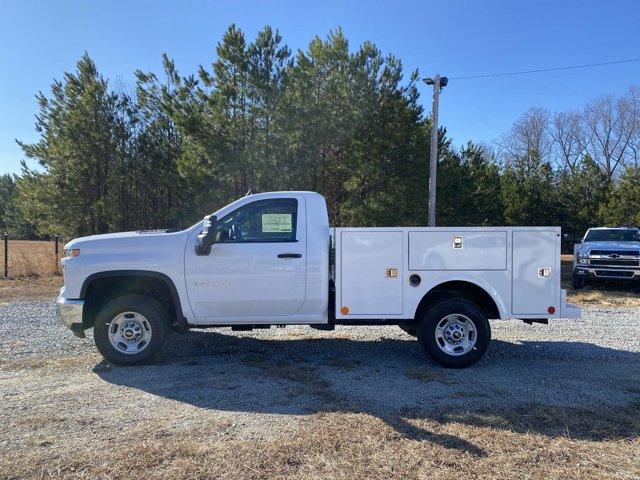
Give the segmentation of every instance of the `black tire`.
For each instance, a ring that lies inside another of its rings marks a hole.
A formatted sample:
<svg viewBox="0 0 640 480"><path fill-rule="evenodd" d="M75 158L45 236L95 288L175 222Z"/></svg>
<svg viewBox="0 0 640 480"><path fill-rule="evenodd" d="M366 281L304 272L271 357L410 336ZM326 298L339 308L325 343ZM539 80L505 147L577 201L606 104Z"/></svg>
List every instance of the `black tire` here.
<svg viewBox="0 0 640 480"><path fill-rule="evenodd" d="M491 338L491 331L488 319L484 312L469 300L457 297L440 301L425 312L417 331L418 340L427 355L437 363L447 368L463 368L471 366L480 360L487 351ZM459 355L450 354L441 349L436 339L436 329L439 323L446 317L453 314L463 315L472 321L475 327L475 345L466 353Z"/></svg>
<svg viewBox="0 0 640 480"><path fill-rule="evenodd" d="M170 328L168 315L159 302L152 298L139 295L126 295L115 299L104 305L97 314L94 327L94 337L97 348L106 359L116 364L125 365L135 365L161 359L164 352ZM147 320L151 333L151 337L145 347L136 353L124 353L116 349L112 344L109 338L109 331L112 321L125 312L134 312L141 315Z"/></svg>
<svg viewBox="0 0 640 480"><path fill-rule="evenodd" d="M572 276L572 286L574 290L582 289L585 285L586 282L584 278L576 276L575 271Z"/></svg>
<svg viewBox="0 0 640 480"><path fill-rule="evenodd" d="M399 328L409 335L415 337L417 336L417 324L415 323L405 323L399 325L398 324Z"/></svg>

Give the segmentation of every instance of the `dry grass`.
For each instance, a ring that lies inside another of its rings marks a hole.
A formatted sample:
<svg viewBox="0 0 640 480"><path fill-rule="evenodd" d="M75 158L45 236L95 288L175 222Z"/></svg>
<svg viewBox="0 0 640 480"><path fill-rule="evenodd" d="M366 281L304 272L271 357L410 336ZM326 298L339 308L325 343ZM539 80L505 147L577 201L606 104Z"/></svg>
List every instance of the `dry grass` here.
<svg viewBox="0 0 640 480"><path fill-rule="evenodd" d="M39 433L39 426L62 421L58 415L35 418L24 427L33 430L32 447L0 459L0 478L132 478L307 479L395 478L412 479L476 478L499 479L523 478L532 479L631 479L640 477L639 410L633 407L597 413L535 405L528 408L505 412L460 412L423 417L407 415L382 418L363 413L323 413L310 415L298 432L271 438L249 439L227 435L228 422L209 421L188 431L175 431L146 421L120 432L110 445L99 442L89 442L80 450L65 448L65 440Z"/></svg>
<svg viewBox="0 0 640 480"><path fill-rule="evenodd" d="M7 279L0 277L0 301L9 300L37 298L47 298L55 296L62 283L61 269L55 260L54 241L29 241L15 240L9 242L8 271L9 275ZM0 275L4 274L4 242L0 242L0 270ZM59 247L62 256L63 242Z"/></svg>
<svg viewBox="0 0 640 480"><path fill-rule="evenodd" d="M568 294L569 302L585 306L604 307L640 307L640 295L637 293L620 291L602 290L598 290L597 287L589 287L580 291L573 291Z"/></svg>
<svg viewBox="0 0 640 480"><path fill-rule="evenodd" d="M8 258L9 278L42 277L60 275L60 267L56 263L55 259L54 242L42 241L36 241L10 240L8 248L9 254ZM0 259L4 260L4 243L0 241ZM61 242L60 247L60 255L62 255L62 248L63 244Z"/></svg>

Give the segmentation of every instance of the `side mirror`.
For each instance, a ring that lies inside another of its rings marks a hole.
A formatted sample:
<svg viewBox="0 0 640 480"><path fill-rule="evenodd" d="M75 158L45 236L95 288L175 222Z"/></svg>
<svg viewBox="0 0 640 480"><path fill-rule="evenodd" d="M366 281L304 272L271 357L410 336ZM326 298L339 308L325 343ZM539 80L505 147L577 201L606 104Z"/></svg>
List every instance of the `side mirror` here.
<svg viewBox="0 0 640 480"><path fill-rule="evenodd" d="M217 219L215 215L209 215L203 218L203 231L198 235L195 250L196 255L209 255L212 246L216 240L216 225Z"/></svg>

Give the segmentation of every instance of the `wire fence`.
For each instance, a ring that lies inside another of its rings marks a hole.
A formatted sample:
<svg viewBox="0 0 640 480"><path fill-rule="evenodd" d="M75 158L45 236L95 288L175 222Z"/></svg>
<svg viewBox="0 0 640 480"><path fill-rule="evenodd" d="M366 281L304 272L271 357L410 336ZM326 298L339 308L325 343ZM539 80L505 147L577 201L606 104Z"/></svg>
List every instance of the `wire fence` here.
<svg viewBox="0 0 640 480"><path fill-rule="evenodd" d="M2 254L0 258L2 259L2 278L37 277L44 276L61 275L60 259L61 255L61 247L60 243L63 239L58 235L53 235L50 240L35 241L27 240L12 239L7 232L2 234Z"/></svg>

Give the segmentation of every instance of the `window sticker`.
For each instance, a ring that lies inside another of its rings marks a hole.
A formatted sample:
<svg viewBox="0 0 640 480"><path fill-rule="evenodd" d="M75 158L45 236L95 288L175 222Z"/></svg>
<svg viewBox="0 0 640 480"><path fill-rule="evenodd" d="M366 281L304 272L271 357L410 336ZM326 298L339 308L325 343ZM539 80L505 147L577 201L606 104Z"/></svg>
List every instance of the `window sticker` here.
<svg viewBox="0 0 640 480"><path fill-rule="evenodd" d="M288 213L284 214L262 214L262 233L292 233L292 214Z"/></svg>

